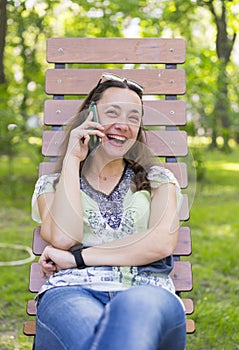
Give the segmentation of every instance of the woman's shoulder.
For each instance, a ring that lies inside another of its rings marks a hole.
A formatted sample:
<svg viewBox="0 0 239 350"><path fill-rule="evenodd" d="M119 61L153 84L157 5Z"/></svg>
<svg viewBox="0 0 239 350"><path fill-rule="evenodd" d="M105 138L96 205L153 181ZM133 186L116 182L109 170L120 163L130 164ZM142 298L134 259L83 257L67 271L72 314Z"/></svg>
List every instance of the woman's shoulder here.
<svg viewBox="0 0 239 350"><path fill-rule="evenodd" d="M53 173L51 174L43 175L39 177L35 185L35 192L38 196L43 193L45 192L49 192L54 190L54 183L55 181L59 176L61 174L57 173Z"/></svg>
<svg viewBox="0 0 239 350"><path fill-rule="evenodd" d="M181 191L181 189L177 180L173 173L168 169L162 166L158 165L153 165L149 170L147 176L148 180L150 181L151 187L153 190L159 188L161 184L171 183L175 185L176 192L177 204L178 210L181 207L183 198Z"/></svg>
<svg viewBox="0 0 239 350"><path fill-rule="evenodd" d="M55 190L54 182L58 177L61 174L57 173L53 173L55 174L44 175L40 176L37 181L35 185L35 188L32 197L32 216L33 220L41 224L41 220L38 207L37 200L40 195L45 193L54 192Z"/></svg>
<svg viewBox="0 0 239 350"><path fill-rule="evenodd" d="M152 166L151 166L147 174L147 178L150 182L152 188L156 188L160 186L160 184L167 183L172 183L178 186L178 182L176 178L172 172L168 169L160 165L154 165Z"/></svg>

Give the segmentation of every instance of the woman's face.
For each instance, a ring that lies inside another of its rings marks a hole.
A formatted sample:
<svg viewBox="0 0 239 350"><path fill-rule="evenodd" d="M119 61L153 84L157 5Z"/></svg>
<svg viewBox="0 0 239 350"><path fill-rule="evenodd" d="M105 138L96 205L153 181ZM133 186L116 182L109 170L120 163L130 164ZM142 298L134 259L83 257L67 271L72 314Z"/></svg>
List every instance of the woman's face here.
<svg viewBox="0 0 239 350"><path fill-rule="evenodd" d="M111 156L123 157L123 156L132 146L136 140L141 123L142 115L142 103L138 95L132 90L113 87L107 89L103 94L102 98L97 103L97 108L99 117L99 121L105 128L104 132L106 136L102 144L105 152Z"/></svg>

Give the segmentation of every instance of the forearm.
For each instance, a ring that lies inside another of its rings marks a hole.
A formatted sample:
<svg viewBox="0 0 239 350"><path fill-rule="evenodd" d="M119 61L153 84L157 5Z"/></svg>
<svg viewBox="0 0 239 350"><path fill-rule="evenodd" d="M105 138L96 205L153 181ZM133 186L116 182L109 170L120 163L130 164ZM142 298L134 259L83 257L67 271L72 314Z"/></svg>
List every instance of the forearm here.
<svg viewBox="0 0 239 350"><path fill-rule="evenodd" d="M43 220L42 231L42 235L49 243L58 248L64 249L68 249L73 245L82 240L83 234L83 220L81 198L80 190L79 171L80 162L76 159L68 157L64 162L60 178L55 191L54 197L50 206L48 216Z"/></svg>
<svg viewBox="0 0 239 350"><path fill-rule="evenodd" d="M161 227L161 232L152 228L144 232L137 233L119 240L115 240L111 242L84 249L82 252L82 256L86 265L91 266L105 265L108 266L136 266L145 265L164 258L172 254L177 243L178 233L178 228L173 232L171 232L166 228Z"/></svg>
<svg viewBox="0 0 239 350"><path fill-rule="evenodd" d="M170 255L174 250L177 239L178 230L176 228L175 232L163 232L159 245L158 232L154 228L141 233L137 233L125 238L108 243L88 248L82 249L80 254L82 258L83 267L88 266L137 266L146 265ZM46 274L51 274L62 269L72 268L76 267L76 259L70 251L58 249L50 246L47 246L44 250L39 261L41 266L42 276ZM77 259L79 262L81 259Z"/></svg>

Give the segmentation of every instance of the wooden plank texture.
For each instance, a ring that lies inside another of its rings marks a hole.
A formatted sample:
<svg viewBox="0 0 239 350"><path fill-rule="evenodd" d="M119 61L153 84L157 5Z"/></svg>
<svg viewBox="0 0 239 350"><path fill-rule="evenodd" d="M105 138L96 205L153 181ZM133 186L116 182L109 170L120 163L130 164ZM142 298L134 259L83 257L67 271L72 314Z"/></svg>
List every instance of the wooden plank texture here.
<svg viewBox="0 0 239 350"><path fill-rule="evenodd" d="M150 130L145 132L147 144L153 153L154 156L169 157L173 157L186 156L188 151L187 144L187 135L185 131L176 131L154 130ZM60 150L59 148L64 138L64 131L50 131L48 130L43 133L42 155L50 157L60 156Z"/></svg>
<svg viewBox="0 0 239 350"><path fill-rule="evenodd" d="M186 54L185 41L182 39L150 38L67 38L51 38L47 40L47 61L54 63L121 63L125 64L132 63L184 63Z"/></svg>
<svg viewBox="0 0 239 350"><path fill-rule="evenodd" d="M190 228L185 226L184 227L180 227L179 232L178 240L177 245L175 249L173 254L177 256L186 256L190 255L192 251L191 238Z"/></svg>
<svg viewBox="0 0 239 350"><path fill-rule="evenodd" d="M46 79L45 90L47 94L66 95L86 95L91 89L95 87L101 77L102 73L106 71L119 75L126 78L135 80L144 86L144 94L169 95L183 95L186 91L185 71L181 69L140 69L136 70L130 69L121 70L91 69L50 69L46 71Z"/></svg>
<svg viewBox="0 0 239 350"><path fill-rule="evenodd" d="M186 261L175 261L174 263L174 267L170 275L173 280L175 287L176 291L185 292L191 291L192 289L192 270L190 262Z"/></svg>
<svg viewBox="0 0 239 350"><path fill-rule="evenodd" d="M154 156L172 157L182 157L186 156L188 152L187 143L187 135L185 131L174 131L154 130L146 131L146 138L147 144L153 153Z"/></svg>
<svg viewBox="0 0 239 350"><path fill-rule="evenodd" d="M144 101L144 109L143 124L146 126L152 126L156 125L161 126L185 125L186 121L186 105L185 101L179 100L150 100ZM67 125L72 117L76 114L81 105L84 100L46 100L44 106L44 121L45 125Z"/></svg>

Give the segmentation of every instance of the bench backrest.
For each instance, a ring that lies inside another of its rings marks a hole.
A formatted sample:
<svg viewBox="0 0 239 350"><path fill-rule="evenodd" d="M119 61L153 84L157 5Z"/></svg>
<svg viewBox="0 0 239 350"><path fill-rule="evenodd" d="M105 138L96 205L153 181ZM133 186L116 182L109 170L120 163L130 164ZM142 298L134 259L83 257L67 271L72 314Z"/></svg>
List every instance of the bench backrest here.
<svg viewBox="0 0 239 350"><path fill-rule="evenodd" d="M161 164L172 171L178 180L182 189L186 188L188 184L186 163L177 162L177 157L183 157L187 155L187 135L185 131L178 130L178 126L186 125L186 108L185 101L176 99L178 95L183 95L186 91L186 84L185 71L176 66L185 62L185 43L183 39L139 38L141 39L111 38L52 38L47 41L47 61L54 64L54 68L46 71L46 94L53 95L53 99L45 100L44 111L44 124L52 128L43 132L42 153L49 161L42 162L39 167L39 175L51 173L55 167L53 162L59 153L59 146L62 141L62 127L67 124L82 102L82 98L93 88L103 72L108 71L130 79L136 80L144 86L145 106L144 124L146 128L147 141L155 156L160 158ZM191 266L188 261L180 261L180 256L186 256L191 254L191 245L190 228L184 225L180 229L178 244L174 252L175 266L171 274L178 293L192 290L192 275ZM45 281L40 278L39 267L38 263L32 263L30 277L30 291L35 293ZM40 226L34 229L33 254L40 255L46 244L40 237ZM186 222L189 218L188 195L184 195L183 204L180 213L180 220ZM35 335L35 323L30 321L24 324L24 333L28 335ZM187 314L193 313L193 304L191 299L183 299ZM191 333L195 330L194 322L188 318L187 323L187 332ZM34 301L30 300L27 310L30 315L35 315Z"/></svg>

